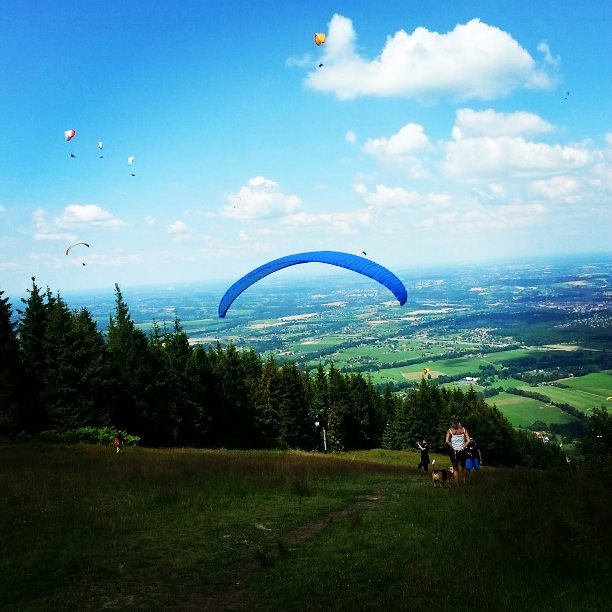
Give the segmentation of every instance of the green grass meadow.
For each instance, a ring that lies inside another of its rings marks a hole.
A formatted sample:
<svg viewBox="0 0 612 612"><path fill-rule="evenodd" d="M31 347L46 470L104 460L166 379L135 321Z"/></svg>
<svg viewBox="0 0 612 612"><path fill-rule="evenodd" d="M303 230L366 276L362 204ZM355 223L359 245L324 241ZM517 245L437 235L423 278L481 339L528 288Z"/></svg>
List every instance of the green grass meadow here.
<svg viewBox="0 0 612 612"><path fill-rule="evenodd" d="M515 427L528 427L536 421L541 421L549 425L553 423L558 424L566 424L577 420L575 417L559 409L558 407L543 403L542 401L530 398L503 392L493 397L484 399L491 406L495 405L511 423Z"/></svg>
<svg viewBox="0 0 612 612"><path fill-rule="evenodd" d="M599 396L603 400L612 395L612 371L607 370L599 372L592 373L582 376L560 379L558 382L569 387L574 388L592 394Z"/></svg>
<svg viewBox="0 0 612 612"><path fill-rule="evenodd" d="M0 445L0 609L13 611L94 610L233 610L237 611L394 610L583 610L591 612L608 610L612 591L609 585L612 507L610 489L587 473L497 469L486 466L464 486L433 487L430 477L416 471L416 452L373 451L336 455L290 452L253 452L131 448L117 456L112 448L82 445L68 446Z"/></svg>

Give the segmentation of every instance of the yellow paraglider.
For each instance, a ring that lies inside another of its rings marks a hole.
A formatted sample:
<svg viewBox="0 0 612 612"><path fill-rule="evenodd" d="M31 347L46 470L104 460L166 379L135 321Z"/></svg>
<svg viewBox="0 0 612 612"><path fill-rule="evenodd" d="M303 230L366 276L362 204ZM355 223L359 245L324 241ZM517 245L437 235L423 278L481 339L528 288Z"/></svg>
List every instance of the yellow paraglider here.
<svg viewBox="0 0 612 612"><path fill-rule="evenodd" d="M314 40L317 46L321 46L320 45L325 43L326 39L326 35L323 33L316 33L314 36Z"/></svg>
<svg viewBox="0 0 612 612"><path fill-rule="evenodd" d="M430 370L430 369L426 367L427 368L423 368L423 375L426 376L429 374Z"/></svg>

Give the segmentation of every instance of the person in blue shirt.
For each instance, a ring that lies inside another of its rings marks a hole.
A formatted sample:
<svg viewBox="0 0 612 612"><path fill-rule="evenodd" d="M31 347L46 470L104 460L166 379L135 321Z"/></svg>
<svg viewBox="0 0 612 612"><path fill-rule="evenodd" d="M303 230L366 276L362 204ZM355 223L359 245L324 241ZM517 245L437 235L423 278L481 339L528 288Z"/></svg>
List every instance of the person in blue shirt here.
<svg viewBox="0 0 612 612"><path fill-rule="evenodd" d="M472 438L468 444L465 449L466 455L466 469L469 477L472 470L478 471L482 463L482 454L479 446L477 442L476 438Z"/></svg>

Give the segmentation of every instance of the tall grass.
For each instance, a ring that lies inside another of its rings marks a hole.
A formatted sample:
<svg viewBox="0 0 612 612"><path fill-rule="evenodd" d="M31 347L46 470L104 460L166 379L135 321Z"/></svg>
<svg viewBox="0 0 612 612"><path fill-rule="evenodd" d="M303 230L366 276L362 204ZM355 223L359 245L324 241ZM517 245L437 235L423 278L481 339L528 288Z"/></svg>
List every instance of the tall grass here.
<svg viewBox="0 0 612 612"><path fill-rule="evenodd" d="M534 609L541 610L608 610L611 593L605 577L610 575L610 490L595 480L527 470L485 470L465 487L434 489L429 478L415 472L416 454L375 451L338 456L301 453L129 449L117 456L113 449L86 446L46 447L0 445L0 609L16 611L130 609L155 610L204 609L203 600L220 608L224 593L235 593L230 608L237 610L475 610Z"/></svg>

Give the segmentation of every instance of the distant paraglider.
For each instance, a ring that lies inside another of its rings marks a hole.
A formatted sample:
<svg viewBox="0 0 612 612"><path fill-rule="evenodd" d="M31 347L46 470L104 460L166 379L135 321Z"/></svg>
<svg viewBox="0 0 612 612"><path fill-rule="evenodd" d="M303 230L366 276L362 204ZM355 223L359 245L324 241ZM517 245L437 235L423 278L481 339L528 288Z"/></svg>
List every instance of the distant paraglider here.
<svg viewBox="0 0 612 612"><path fill-rule="evenodd" d="M263 278L274 272L293 265L313 262L318 263L324 263L341 267L365 275L380 283L392 292L402 306L407 300L407 290L399 278L389 270L379 264L359 256L348 253L333 251L316 251L290 255L271 261L253 270L234 283L226 292L219 303L218 312L220 318L224 318L231 305L238 296L249 287Z"/></svg>
<svg viewBox="0 0 612 612"><path fill-rule="evenodd" d="M66 249L65 254L68 255L73 248L79 245L83 245L89 248L90 245L88 243L84 242L78 242L71 245Z"/></svg>
<svg viewBox="0 0 612 612"><path fill-rule="evenodd" d="M97 144L98 149L101 151L102 151L103 147L103 143L102 141L98 141ZM100 158L103 158L103 155L100 155Z"/></svg>
<svg viewBox="0 0 612 612"><path fill-rule="evenodd" d="M132 167L135 162L135 157L133 156L129 156L128 159L128 165ZM135 176L135 174L133 173L131 173L131 176Z"/></svg>
<svg viewBox="0 0 612 612"><path fill-rule="evenodd" d="M326 35L323 33L315 33L314 37L315 45L320 46L326 42ZM319 63L318 66L319 68L323 67L323 63Z"/></svg>
<svg viewBox="0 0 612 612"><path fill-rule="evenodd" d="M568 99L570 95L570 92L566 90L564 92L564 99Z"/></svg>
<svg viewBox="0 0 612 612"><path fill-rule="evenodd" d="M82 245L88 248L89 248L89 244L85 242L78 242L71 245L66 249L65 254L68 256L72 249L80 245ZM83 260L82 265L83 266L87 265L86 264Z"/></svg>
<svg viewBox="0 0 612 612"><path fill-rule="evenodd" d="M76 135L76 131L74 129L64 130L64 136L66 141L68 142L72 140L75 136ZM71 151L70 156L72 158L76 158L76 157Z"/></svg>

